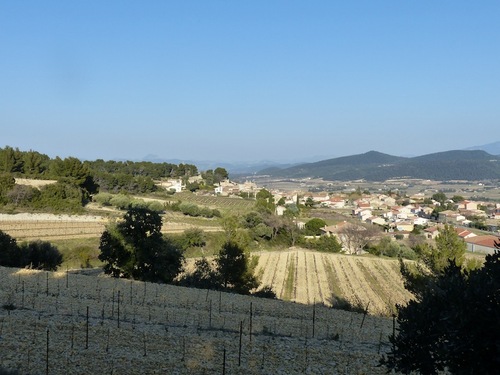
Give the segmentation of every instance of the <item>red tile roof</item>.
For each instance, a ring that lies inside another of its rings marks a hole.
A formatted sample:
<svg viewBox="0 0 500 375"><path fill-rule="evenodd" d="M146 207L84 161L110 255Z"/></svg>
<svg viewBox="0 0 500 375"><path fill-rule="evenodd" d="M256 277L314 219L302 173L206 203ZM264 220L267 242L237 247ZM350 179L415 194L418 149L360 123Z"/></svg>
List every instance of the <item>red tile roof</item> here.
<svg viewBox="0 0 500 375"><path fill-rule="evenodd" d="M465 239L465 242L478 245L487 247L494 248L494 242L500 242L500 238L496 236L492 235L484 235L482 236L478 236Z"/></svg>

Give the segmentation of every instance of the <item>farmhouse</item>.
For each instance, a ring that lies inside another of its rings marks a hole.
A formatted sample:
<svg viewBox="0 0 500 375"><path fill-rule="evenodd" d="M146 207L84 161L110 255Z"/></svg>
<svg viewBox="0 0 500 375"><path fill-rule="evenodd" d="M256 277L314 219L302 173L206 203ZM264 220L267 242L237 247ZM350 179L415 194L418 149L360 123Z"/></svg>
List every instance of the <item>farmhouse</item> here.
<svg viewBox="0 0 500 375"><path fill-rule="evenodd" d="M424 230L425 234L428 239L435 239L439 234L439 228L436 226L428 228L427 228Z"/></svg>
<svg viewBox="0 0 500 375"><path fill-rule="evenodd" d="M492 235L485 235L481 236L478 236L466 238L465 241L467 245L467 251L485 254L493 254L495 250L495 245L494 247L495 241L500 243L500 238L496 236Z"/></svg>
<svg viewBox="0 0 500 375"><path fill-rule="evenodd" d="M458 236L465 240L465 239L473 237L474 237L478 236L472 232L462 228L455 228L455 230Z"/></svg>
<svg viewBox="0 0 500 375"><path fill-rule="evenodd" d="M167 190L173 190L176 192L181 192L186 187L182 182L180 179L168 179L168 180L160 182L159 185Z"/></svg>

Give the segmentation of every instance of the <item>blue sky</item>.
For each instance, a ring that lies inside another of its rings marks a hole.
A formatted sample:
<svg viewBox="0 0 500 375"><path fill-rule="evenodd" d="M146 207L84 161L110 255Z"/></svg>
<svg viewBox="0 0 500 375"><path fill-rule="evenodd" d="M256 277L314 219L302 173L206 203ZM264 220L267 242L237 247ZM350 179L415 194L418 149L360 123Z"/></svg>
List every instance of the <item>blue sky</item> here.
<svg viewBox="0 0 500 375"><path fill-rule="evenodd" d="M496 1L251 1L44 1L0 1L0 145L36 150L53 156L74 156L84 159L139 159L151 154L168 159L240 161L268 159L282 161L350 155L375 150L395 155L419 155L500 141L500 2Z"/></svg>

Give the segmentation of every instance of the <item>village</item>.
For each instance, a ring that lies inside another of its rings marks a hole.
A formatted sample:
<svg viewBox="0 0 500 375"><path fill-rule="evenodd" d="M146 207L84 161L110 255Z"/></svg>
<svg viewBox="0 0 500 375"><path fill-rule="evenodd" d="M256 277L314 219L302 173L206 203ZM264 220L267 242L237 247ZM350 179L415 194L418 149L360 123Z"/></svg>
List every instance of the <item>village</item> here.
<svg viewBox="0 0 500 375"><path fill-rule="evenodd" d="M456 190L460 193L448 198L436 188L437 182L422 181L421 183L426 189L414 189L420 181L388 181L383 184L342 183L337 185L345 187L342 191L334 185L334 191L320 190L333 186L331 182L306 180L294 181L246 180L239 182L226 179L218 184L213 191L196 193L238 198L255 196L263 187L271 192L276 204L275 215L283 215L289 205L300 205L314 209L329 209L343 214L361 223L377 225L396 238L408 238L411 233L423 232L428 239L435 239L439 232L439 228L445 224L454 226L459 236L466 242L468 251L475 253L490 254L494 253L494 241L499 239L500 231L500 202L489 199L484 201L463 198L475 191L467 188L471 183L461 181ZM324 227L324 234L331 235L336 233L344 223ZM178 180L169 186L181 192L186 187ZM409 191L408 186L413 188L411 195L401 193L402 187ZM303 227L306 222L296 219L297 226ZM387 191L379 192L381 185ZM448 185L444 190L454 191ZM472 183L480 187L485 187L480 183Z"/></svg>

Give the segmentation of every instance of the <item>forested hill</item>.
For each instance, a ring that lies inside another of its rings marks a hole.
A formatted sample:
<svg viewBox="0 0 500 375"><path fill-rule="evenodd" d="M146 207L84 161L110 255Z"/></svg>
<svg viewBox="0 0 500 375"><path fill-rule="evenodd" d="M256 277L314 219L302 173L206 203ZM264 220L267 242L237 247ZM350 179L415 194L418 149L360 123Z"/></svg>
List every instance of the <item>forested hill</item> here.
<svg viewBox="0 0 500 375"><path fill-rule="evenodd" d="M36 151L22 151L18 149L7 146L0 149L0 207L12 201L19 202L21 196L31 207L36 200L41 208L50 207L63 201L70 202L72 197L75 204L65 208L78 208L93 194L98 191L105 192L149 193L158 190L154 180L165 178L172 178L185 179L198 174L197 166L188 164L179 164L124 161L81 161L75 157L59 158L52 158ZM57 184L46 186L39 191L31 187L15 185L15 178L26 178L52 180L56 180ZM58 202L53 202L53 197Z"/></svg>
<svg viewBox="0 0 500 375"><path fill-rule="evenodd" d="M445 180L471 180L500 179L500 156L495 156L479 150L465 151L449 151L436 153L410 158L399 157L372 151L362 154L325 160L313 163L304 164L284 169L275 168L262 170L258 174L287 178L303 178L307 177L320 178L327 180L351 180L364 179L370 181L383 181L388 179L405 177L410 178Z"/></svg>

